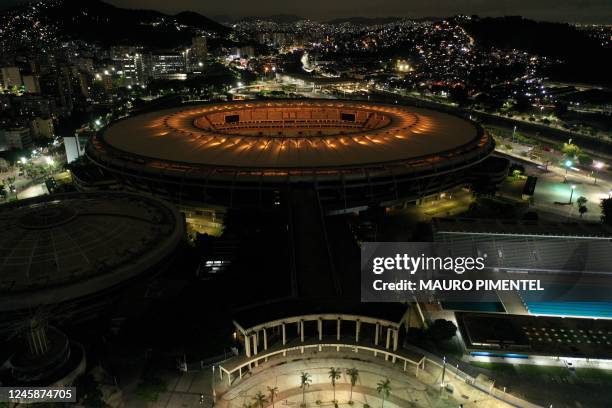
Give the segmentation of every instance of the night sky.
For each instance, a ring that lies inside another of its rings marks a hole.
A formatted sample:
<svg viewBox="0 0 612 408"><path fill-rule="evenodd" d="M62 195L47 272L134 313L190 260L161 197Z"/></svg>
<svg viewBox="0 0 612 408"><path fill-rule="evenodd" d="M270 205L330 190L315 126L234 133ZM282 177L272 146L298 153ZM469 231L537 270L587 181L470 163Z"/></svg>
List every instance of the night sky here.
<svg viewBox="0 0 612 408"><path fill-rule="evenodd" d="M364 16L369 17L388 17L392 16L409 17L442 17L460 14L478 14L482 16L518 15L538 20L612 24L612 0L221 0L104 0L114 5L127 8L155 9L163 12L172 13L187 10L196 11L212 18L226 17L233 19L249 16L267 16L277 14L293 14L321 21L342 17ZM0 8L26 2L26 0L0 0Z"/></svg>
<svg viewBox="0 0 612 408"><path fill-rule="evenodd" d="M136 8L151 8L170 13L186 10L191 10L199 12L210 17L225 16L232 18L251 16L266 16L276 14L294 14L322 21L340 17L364 16L369 17L377 17L400 16L404 17L445 16L460 14L475 14L492 16L507 15L521 15L539 20L579 22L612 23L612 0L224 0L220 1L208 0L107 0L112 4L123 7Z"/></svg>

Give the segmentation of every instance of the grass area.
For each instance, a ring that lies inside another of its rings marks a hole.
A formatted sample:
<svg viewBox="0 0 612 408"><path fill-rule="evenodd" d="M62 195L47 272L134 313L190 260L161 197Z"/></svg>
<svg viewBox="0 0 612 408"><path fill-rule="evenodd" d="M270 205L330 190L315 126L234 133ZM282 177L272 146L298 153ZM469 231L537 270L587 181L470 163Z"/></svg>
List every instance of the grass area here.
<svg viewBox="0 0 612 408"><path fill-rule="evenodd" d="M548 366L521 364L516 365L500 363L480 362L471 361L471 365L496 372L514 376L529 377L556 376L554 377L570 377L575 375L577 379L594 380L612 383L612 370L607 370L591 368L576 368L575 371L571 371L565 367L555 366Z"/></svg>

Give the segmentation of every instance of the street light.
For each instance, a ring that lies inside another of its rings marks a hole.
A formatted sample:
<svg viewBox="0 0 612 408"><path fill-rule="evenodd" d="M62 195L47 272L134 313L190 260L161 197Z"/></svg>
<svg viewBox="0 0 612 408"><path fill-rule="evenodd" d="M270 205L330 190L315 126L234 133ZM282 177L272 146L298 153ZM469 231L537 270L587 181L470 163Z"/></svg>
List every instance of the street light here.
<svg viewBox="0 0 612 408"><path fill-rule="evenodd" d="M594 168L597 170L594 173L594 183L596 186L597 182L597 176L599 172L604 166L603 162L595 162L594 164Z"/></svg>
<svg viewBox="0 0 612 408"><path fill-rule="evenodd" d="M576 187L576 185L572 185L571 187L571 191L570 195L569 204L572 204L572 200L574 191Z"/></svg>
<svg viewBox="0 0 612 408"><path fill-rule="evenodd" d="M564 182L567 182L567 177L569 168L573 165L571 164L573 164L571 160L566 160L564 164L565 166L565 173Z"/></svg>

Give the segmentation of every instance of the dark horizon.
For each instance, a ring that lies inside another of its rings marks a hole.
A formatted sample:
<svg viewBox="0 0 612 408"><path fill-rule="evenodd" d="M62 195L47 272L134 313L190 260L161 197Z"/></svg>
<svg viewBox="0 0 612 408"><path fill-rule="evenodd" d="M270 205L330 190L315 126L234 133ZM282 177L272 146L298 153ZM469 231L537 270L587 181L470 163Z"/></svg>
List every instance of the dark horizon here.
<svg viewBox="0 0 612 408"><path fill-rule="evenodd" d="M264 3L254 3L248 0L227 0L221 3L202 3L197 0L176 0L170 4L164 0L103 0L118 7L132 9L148 9L173 14L183 11L194 11L213 19L234 21L246 17L267 17L275 15L293 15L322 22L343 18L361 17L370 18L384 18L393 17L404 18L447 17L461 14L487 17L514 16L518 15L534 20L573 23L612 24L612 2L605 0L588 0L584 1L566 0L561 2L553 0L540 0L536 3L530 0L502 0L495 3L483 0L455 0L412 1L410 5L402 0L385 0L381 2L373 3L366 0L337 0L332 3L322 0L313 0L301 3L289 3L279 0L270 0ZM23 0L5 0L2 9L27 2Z"/></svg>

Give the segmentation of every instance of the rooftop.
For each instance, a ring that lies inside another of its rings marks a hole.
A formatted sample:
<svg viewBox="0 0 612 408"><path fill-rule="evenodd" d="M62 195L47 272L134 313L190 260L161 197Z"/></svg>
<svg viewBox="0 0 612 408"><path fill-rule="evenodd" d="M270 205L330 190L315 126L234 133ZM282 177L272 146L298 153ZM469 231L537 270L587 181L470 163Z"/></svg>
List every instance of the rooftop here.
<svg viewBox="0 0 612 408"><path fill-rule="evenodd" d="M193 105L141 114L116 122L103 130L102 137L104 143L120 152L147 159L156 159L167 162L223 167L267 168L271 169L361 166L421 159L434 163L449 157L470 146L474 147L483 142L483 131L471 122L456 116L431 110L405 106L343 101L303 100L285 100Z"/></svg>
<svg viewBox="0 0 612 408"><path fill-rule="evenodd" d="M182 219L175 210L155 200L133 194L104 192L100 193L74 193L40 197L0 206L0 312L47 304L59 303L107 289L153 268L173 251L183 236Z"/></svg>

